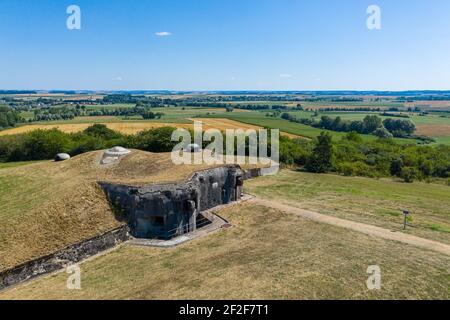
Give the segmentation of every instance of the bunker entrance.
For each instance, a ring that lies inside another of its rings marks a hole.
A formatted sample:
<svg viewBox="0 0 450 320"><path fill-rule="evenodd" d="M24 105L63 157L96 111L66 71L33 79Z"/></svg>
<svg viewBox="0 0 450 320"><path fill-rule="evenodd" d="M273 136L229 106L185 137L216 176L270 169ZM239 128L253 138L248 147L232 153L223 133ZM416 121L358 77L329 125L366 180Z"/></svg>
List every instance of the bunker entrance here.
<svg viewBox="0 0 450 320"><path fill-rule="evenodd" d="M213 223L204 212L217 206L240 200L243 186L243 171L238 167L222 167L195 173L190 180L185 183L177 184L153 185L141 187L122 186L105 183L101 184L111 203L118 207L120 211L125 213L132 235L137 238L170 240L175 237L198 230Z"/></svg>
<svg viewBox="0 0 450 320"><path fill-rule="evenodd" d="M196 219L197 229L200 229L209 225L212 224L212 221L211 221L207 218L201 214L199 214Z"/></svg>

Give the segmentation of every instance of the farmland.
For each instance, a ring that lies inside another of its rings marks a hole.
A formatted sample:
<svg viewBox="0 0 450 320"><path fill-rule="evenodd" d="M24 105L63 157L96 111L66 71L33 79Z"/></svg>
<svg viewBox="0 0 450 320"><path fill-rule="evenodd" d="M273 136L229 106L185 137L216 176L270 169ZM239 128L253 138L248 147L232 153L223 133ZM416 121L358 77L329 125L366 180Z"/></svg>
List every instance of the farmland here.
<svg viewBox="0 0 450 320"><path fill-rule="evenodd" d="M417 126L417 133L429 136L435 139L437 143L442 143L447 144L450 140L450 117L445 114L430 114L422 116L415 113L402 112L400 114L405 116ZM377 114L379 113L347 112L327 112L322 114L333 118L340 117L344 120L361 120L369 114ZM311 118L314 114L310 112L288 112L293 115L302 118ZM380 115L379 115L383 120L391 117Z"/></svg>
<svg viewBox="0 0 450 320"><path fill-rule="evenodd" d="M282 128L283 131L311 138L318 136L324 130L297 123L293 123L280 119L275 119L270 117L266 117L264 113L260 112L250 112L243 114L225 114L224 116L230 119L250 124L257 124L271 128ZM437 144L441 143L446 144L450 143L450 119L448 116L432 114L425 116L420 116L416 114L403 113L417 126L417 133L429 136L435 139ZM331 117L331 118L340 117L344 120L362 120L368 115L377 115L383 120L392 117L383 116L373 112L321 112L316 118L317 119L324 115ZM314 112L300 111L288 111L288 113L299 118L314 118ZM337 138L341 138L345 133L327 131ZM365 135L361 136L366 140L372 140L376 137ZM396 139L400 141L407 143L413 142L405 139ZM210 117L215 117L215 115L210 115Z"/></svg>
<svg viewBox="0 0 450 320"><path fill-rule="evenodd" d="M160 128L168 126L185 129L193 129L194 121L201 122L203 130L216 129L223 131L229 129L241 129L245 130L252 129L258 130L262 127L255 126L228 119L215 119L203 118L187 119L191 123L171 123L143 121L115 121L109 122L108 119L100 118L101 121L88 121L80 123L73 122L69 122L58 124L40 124L26 125L4 131L0 131L0 136L5 135L11 135L25 133L40 129L46 130L57 129L67 133L73 133L80 132L86 129L94 123L107 125L106 126L110 129L126 134L135 134L149 129ZM286 133L286 135L292 138L297 138L297 135Z"/></svg>
<svg viewBox="0 0 450 320"><path fill-rule="evenodd" d="M293 136L315 138L324 130L307 125L281 120L280 115L268 116L276 110L288 113L300 119L312 119L319 120L324 115L334 118L339 116L343 120L359 121L368 115L377 115L383 120L389 118L380 114L384 112L400 114L417 126L417 134L433 138L436 144L450 144L449 128L450 124L450 101L444 100L408 99L390 94L384 95L348 93L325 95L306 93L281 94L269 93L255 93L227 95L207 93L172 94L168 95L159 94L132 96L123 95L81 94L63 94L21 95L13 96L17 104L21 104L20 111L21 117L26 120L28 125L77 125L70 127L59 127L68 132L83 130L85 124L108 123L110 128L120 130L124 133L135 133L141 130L171 124L181 127L191 123L194 118L209 118L228 119L237 122L232 126L237 128L237 123L280 130ZM75 113L75 117L65 120L42 121L34 122L35 113L46 113L53 114L54 110ZM146 121L136 108L140 105L147 109L145 103L151 103L151 113L162 115ZM397 141L404 143L416 143L418 140L398 138ZM340 139L346 133L329 131L335 138ZM371 135L361 135L366 142L377 138ZM28 131L30 126L16 132ZM126 123L120 125L112 123ZM39 101L44 101L44 106Z"/></svg>
<svg viewBox="0 0 450 320"><path fill-rule="evenodd" d="M51 122L41 122L37 124L26 125L13 129L0 131L0 135L21 133L36 129L49 129L57 127L66 132L78 132L87 128L90 124L97 123L107 124L109 128L128 134L135 133L147 129L165 126L174 126L180 128L186 128L191 127L194 120L204 117L202 121L207 122L206 118L228 119L227 125L219 125L223 120L216 121L210 120L214 125L207 125L207 129L214 128L221 130L225 129L266 127L273 129L278 129L290 135L311 138L315 137L325 130L287 121L277 118L268 117L262 112L237 110L232 113L226 113L225 110L217 109L193 108L186 110L179 108L156 108L156 112L166 112L162 119L146 121L138 117L121 117L109 116L87 117L78 117L72 120ZM435 139L437 143L450 144L450 119L441 115L430 115L426 116L410 115L410 119L417 127L417 133L429 136ZM361 120L370 113L354 112L325 112L318 114L333 117L340 117L344 120ZM314 114L310 112L291 111L289 113L300 118L311 118ZM327 131L337 138L343 137L346 133ZM364 139L368 141L376 139L374 136L362 135ZM405 139L396 139L407 143L412 142ZM383 119L390 118L383 116L379 117Z"/></svg>

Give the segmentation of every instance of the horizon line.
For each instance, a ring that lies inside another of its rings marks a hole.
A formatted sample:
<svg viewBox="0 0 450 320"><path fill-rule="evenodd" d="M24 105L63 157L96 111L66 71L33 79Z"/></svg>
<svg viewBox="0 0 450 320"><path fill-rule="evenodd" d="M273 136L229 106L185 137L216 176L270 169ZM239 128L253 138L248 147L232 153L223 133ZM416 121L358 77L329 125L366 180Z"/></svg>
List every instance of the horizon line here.
<svg viewBox="0 0 450 320"><path fill-rule="evenodd" d="M344 93L396 93L421 92L433 92L437 93L448 92L450 93L450 89L419 89L397 90L376 90L368 89L364 90L346 89L297 90L277 90L265 89L261 90L257 89L234 89L228 90L224 89L216 90L203 90L199 89L189 90L154 89L0 89L0 92L23 92L54 93L74 92L79 93L90 92L94 93L109 92L165 92L169 93L173 92L180 93L200 93L235 92L260 92L291 93L325 93L329 92Z"/></svg>

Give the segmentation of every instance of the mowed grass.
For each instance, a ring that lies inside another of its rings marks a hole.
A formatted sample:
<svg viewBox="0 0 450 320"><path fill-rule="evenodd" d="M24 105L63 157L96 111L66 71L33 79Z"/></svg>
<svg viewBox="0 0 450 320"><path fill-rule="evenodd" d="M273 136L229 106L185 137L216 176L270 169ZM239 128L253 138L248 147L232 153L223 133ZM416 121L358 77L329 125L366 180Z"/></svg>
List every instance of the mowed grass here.
<svg viewBox="0 0 450 320"><path fill-rule="evenodd" d="M246 190L251 193L270 200L278 201L302 208L346 219L379 226L400 232L403 232L450 244L450 187L444 184L430 184L417 182L412 184L403 183L388 179L379 180L357 177L346 177L335 175L321 175L284 170L278 175L246 182ZM403 210L409 210L412 214L411 227L403 231Z"/></svg>
<svg viewBox="0 0 450 320"><path fill-rule="evenodd" d="M324 224L320 224L285 213L259 206L244 204L222 210L220 214L233 224L233 228L218 231L203 238L171 249L162 249L124 245L117 250L81 264L81 290L68 290L66 286L68 275L64 272L44 277L11 289L0 294L0 299L220 299L450 299L450 257L398 243L368 236L355 232ZM368 277L367 268L372 265L380 266L382 274L382 290L368 290L366 284Z"/></svg>

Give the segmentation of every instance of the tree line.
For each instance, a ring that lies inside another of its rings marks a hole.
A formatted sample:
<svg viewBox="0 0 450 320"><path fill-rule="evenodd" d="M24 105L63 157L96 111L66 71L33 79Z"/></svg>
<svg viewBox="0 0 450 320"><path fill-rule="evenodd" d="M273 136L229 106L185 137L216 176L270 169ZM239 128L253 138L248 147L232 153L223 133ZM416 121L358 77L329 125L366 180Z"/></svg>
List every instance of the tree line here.
<svg viewBox="0 0 450 320"><path fill-rule="evenodd" d="M18 123L23 121L18 112L6 106L1 106L0 104L0 130L6 128L13 127Z"/></svg>
<svg viewBox="0 0 450 320"><path fill-rule="evenodd" d="M386 177L398 177L407 182L437 178L450 178L450 146L441 145L437 146L400 145L391 139L379 139L367 142L362 140L361 136L355 132L350 132L339 140L334 140L330 134L322 133L316 140L292 139L284 136L280 137L280 160L283 165L296 166L308 171L318 173L332 172L348 176L363 176L375 178ZM66 152L73 156L90 151L105 149L118 145L153 152L171 152L177 142L170 141L174 127L165 127L148 130L134 135L126 135L112 130L101 124L95 124L82 132L76 133L65 133L56 129L50 130L37 130L23 134L0 137L0 161L20 161L53 159L57 153Z"/></svg>
<svg viewBox="0 0 450 320"><path fill-rule="evenodd" d="M118 108L110 109L104 108L97 110L88 111L86 114L89 116L119 116L128 117L137 116L141 116L145 119L158 119L165 115L164 113L158 112L152 112L148 107L136 105L135 107L131 108Z"/></svg>
<svg viewBox="0 0 450 320"><path fill-rule="evenodd" d="M288 113L283 113L281 116L282 119L322 129L339 132L355 132L361 134L369 134L377 136L381 138L390 138L394 137L403 138L412 138L417 127L409 120L387 118L383 121L381 118L375 115L368 115L362 120L344 120L339 116L334 118L327 116L322 116L319 121L313 118L300 118Z"/></svg>

